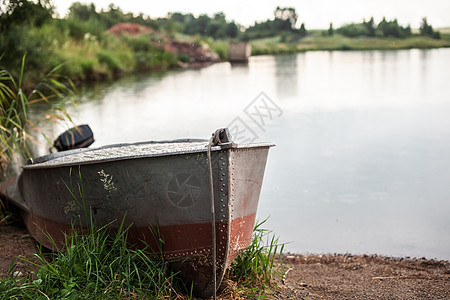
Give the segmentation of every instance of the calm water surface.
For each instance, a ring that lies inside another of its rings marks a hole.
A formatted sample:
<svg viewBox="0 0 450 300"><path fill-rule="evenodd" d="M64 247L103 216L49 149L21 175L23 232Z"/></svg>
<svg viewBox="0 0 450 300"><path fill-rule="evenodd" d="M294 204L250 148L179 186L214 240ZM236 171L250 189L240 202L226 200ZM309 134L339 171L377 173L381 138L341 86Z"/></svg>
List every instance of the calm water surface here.
<svg viewBox="0 0 450 300"><path fill-rule="evenodd" d="M270 150L258 213L259 220L269 217L266 227L274 230L287 245L287 251L307 253L373 253L385 255L450 259L450 49L434 50L322 52L312 52L278 57L268 56L252 57L248 66L231 66L227 63L221 63L199 70L180 71L147 77L127 78L112 85L86 91L73 111L78 122L91 124L96 137L95 147L113 143L188 137L207 138L217 128L227 126L238 116L261 140L274 142L277 146ZM282 110L267 120L261 129L243 111L261 92Z"/></svg>

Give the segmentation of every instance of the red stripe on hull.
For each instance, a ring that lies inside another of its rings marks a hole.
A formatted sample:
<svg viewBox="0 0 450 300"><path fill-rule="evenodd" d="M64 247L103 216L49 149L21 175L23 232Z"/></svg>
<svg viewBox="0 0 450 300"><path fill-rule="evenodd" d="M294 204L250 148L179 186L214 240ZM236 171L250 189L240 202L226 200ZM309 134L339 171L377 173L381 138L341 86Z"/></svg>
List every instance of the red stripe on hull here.
<svg viewBox="0 0 450 300"><path fill-rule="evenodd" d="M159 228L160 237L164 241L162 245L163 256L171 262L170 266L173 271L180 272L180 276L188 283L194 282L194 291L198 296L209 297L213 290L212 281L212 257L211 253L212 245L211 223L192 224L165 226ZM217 283L220 284L226 269L232 262L251 242L254 223L256 214L232 220L230 227L226 222L216 223L217 253L216 257L217 277ZM23 218L31 235L48 249L55 249L47 234L51 236L56 243L59 250L63 247L64 239L64 233L70 233L72 229L71 225L52 221L35 215L24 214ZM149 245L157 254L159 251L156 236L148 227L133 227L128 230L128 242L133 245L140 246Z"/></svg>
<svg viewBox="0 0 450 300"><path fill-rule="evenodd" d="M228 267L238 255L244 251L252 242L253 231L255 223L256 213L236 219L231 222L230 231L230 237L228 253L227 263L226 267Z"/></svg>

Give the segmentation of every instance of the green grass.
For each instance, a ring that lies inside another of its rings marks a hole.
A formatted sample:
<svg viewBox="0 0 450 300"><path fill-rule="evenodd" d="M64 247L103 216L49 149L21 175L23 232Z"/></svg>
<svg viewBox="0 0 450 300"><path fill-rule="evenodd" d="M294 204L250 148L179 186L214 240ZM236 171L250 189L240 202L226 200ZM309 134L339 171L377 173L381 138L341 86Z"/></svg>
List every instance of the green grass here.
<svg viewBox="0 0 450 300"><path fill-rule="evenodd" d="M261 227L268 219L256 224L254 230L252 242L248 248L236 258L227 271L227 277L237 283L239 289L243 291L244 295L251 297L258 297L271 292L271 288L275 286L273 275L281 277L284 274L283 265L275 268L274 263L276 256L282 254L284 248L284 244L279 244L278 237L275 237L272 232Z"/></svg>
<svg viewBox="0 0 450 300"><path fill-rule="evenodd" d="M158 254L145 249L134 249L126 244L126 238L128 229L121 226L117 233L111 236L109 226L99 228L91 227L90 233L79 233L76 229L71 236L65 235L65 251L46 254L39 252L31 258L21 259L29 268L26 276L21 277L12 275L0 280L0 295L5 299L141 299L161 299L165 298L176 299L178 294L173 287L174 274L170 273L167 262L163 261ZM12 265L12 270L16 269Z"/></svg>
<svg viewBox="0 0 450 300"><path fill-rule="evenodd" d="M228 59L229 45L229 41L221 40L212 40L211 38L211 40L207 42L207 43L212 51L216 53L220 58L221 59L225 61Z"/></svg>

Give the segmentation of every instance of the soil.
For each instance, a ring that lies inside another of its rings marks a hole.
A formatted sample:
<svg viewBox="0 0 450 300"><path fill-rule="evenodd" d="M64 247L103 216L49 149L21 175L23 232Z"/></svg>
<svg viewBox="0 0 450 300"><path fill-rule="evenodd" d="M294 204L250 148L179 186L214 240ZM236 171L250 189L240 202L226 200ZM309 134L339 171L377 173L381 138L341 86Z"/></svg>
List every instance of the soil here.
<svg viewBox="0 0 450 300"><path fill-rule="evenodd" d="M107 32L114 35L119 37L124 34L132 36L143 34L146 34L155 32L156 31L152 28L138 24L132 23L120 23L113 26L107 30Z"/></svg>
<svg viewBox="0 0 450 300"><path fill-rule="evenodd" d="M107 32L113 35L118 36L126 35L129 36L135 36L145 34L153 34L150 38L155 46L170 52L175 52L189 56L189 61L183 63L180 60L177 65L181 68L201 68L209 65L213 63L221 61L219 57L215 52L211 50L207 44L198 44L190 42L177 41L173 40L163 33L147 26L133 23L119 23L108 29Z"/></svg>
<svg viewBox="0 0 450 300"><path fill-rule="evenodd" d="M306 299L310 300L317 299L450 299L450 262L413 258L398 258L362 255L364 256L342 255L336 254L334 255L284 255L283 260L285 265L289 268L284 281L280 280L279 287L275 292L274 298L281 299Z"/></svg>
<svg viewBox="0 0 450 300"><path fill-rule="evenodd" d="M310 300L321 299L450 299L450 261L429 260L422 258L396 258L375 256L336 255L310 255L288 254L281 257L284 267L287 272L283 279L277 279L277 286L268 297L276 299L306 299ZM26 229L19 221L9 225L0 225L0 274L6 275L13 259L18 256L28 257L35 253L36 245L35 241L31 238ZM234 293L229 294L229 289L225 289L218 299L245 299Z"/></svg>
<svg viewBox="0 0 450 300"><path fill-rule="evenodd" d="M171 45L176 49L177 53L182 54L188 55L190 59L189 63L190 67L202 67L215 62L219 62L220 60L219 56L208 47L207 43L202 45L188 42L175 41L171 41Z"/></svg>

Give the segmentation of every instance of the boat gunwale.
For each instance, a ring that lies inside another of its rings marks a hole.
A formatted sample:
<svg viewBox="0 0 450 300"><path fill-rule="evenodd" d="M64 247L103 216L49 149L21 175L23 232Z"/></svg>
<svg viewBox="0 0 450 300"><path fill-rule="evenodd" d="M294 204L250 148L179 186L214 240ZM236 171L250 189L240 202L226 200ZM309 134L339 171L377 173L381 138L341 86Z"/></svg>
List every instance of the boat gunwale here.
<svg viewBox="0 0 450 300"><path fill-rule="evenodd" d="M208 140L190 139L186 139L184 140L162 141L155 141L131 143L107 145L95 148L89 148L69 150L70 152L64 151L67 153L61 152L42 156L35 159L35 163L32 159L27 165L22 166L22 169L26 170L37 169L49 169L62 167L66 167L95 164L126 160L149 158L164 157L176 155L180 155L200 153L207 153ZM134 146L153 145L161 145L181 143L201 143L205 143L204 147L200 148L187 148L183 150L173 151L169 150L165 152L152 153L123 156L119 155L114 157L110 157L105 159L95 159L83 161L75 161L56 163L50 163L48 162L78 154L117 148ZM218 151L230 149L268 148L275 146L275 144L267 142L260 142L256 143L249 143L231 144L227 144L221 147L220 145L211 147L211 151Z"/></svg>

